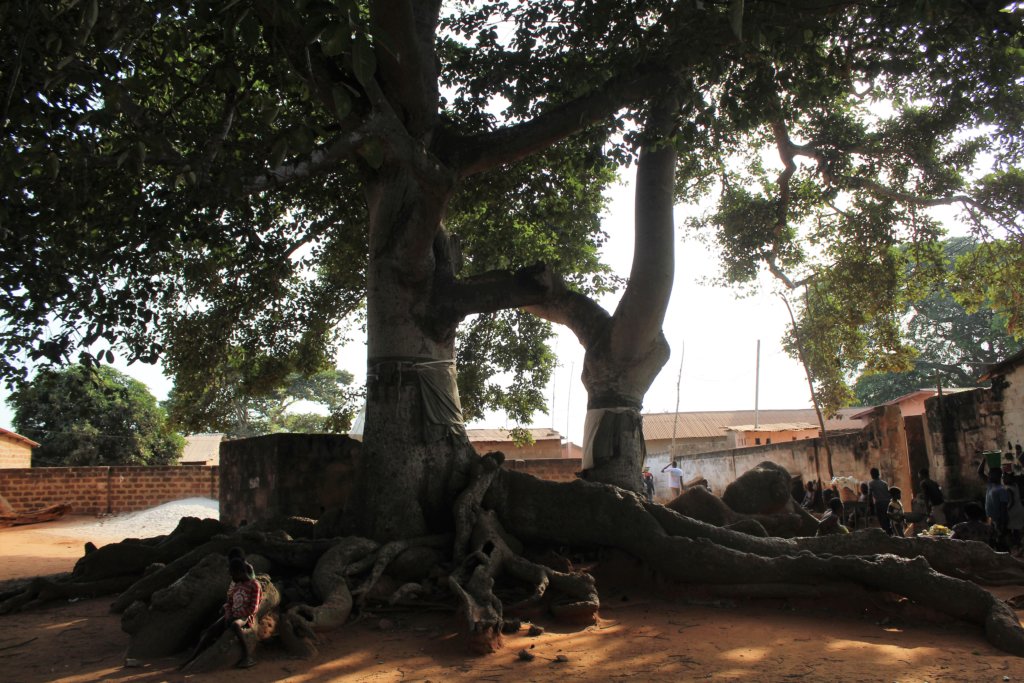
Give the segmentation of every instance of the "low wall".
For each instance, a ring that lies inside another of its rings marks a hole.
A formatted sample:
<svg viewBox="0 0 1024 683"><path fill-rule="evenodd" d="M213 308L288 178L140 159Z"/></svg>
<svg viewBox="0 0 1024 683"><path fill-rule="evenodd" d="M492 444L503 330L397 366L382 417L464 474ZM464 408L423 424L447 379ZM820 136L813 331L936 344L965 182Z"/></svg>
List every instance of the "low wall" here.
<svg viewBox="0 0 1024 683"><path fill-rule="evenodd" d="M236 526L273 517L297 516L317 519L325 510L343 507L352 490L355 464L361 448L361 443L343 435L282 433L243 439L225 441L220 444L220 520Z"/></svg>
<svg viewBox="0 0 1024 683"><path fill-rule="evenodd" d="M529 459L505 460L503 467L507 469L526 473L545 480L561 482L571 481L576 478L576 473L582 469L582 458L548 458L546 459Z"/></svg>
<svg viewBox="0 0 1024 683"><path fill-rule="evenodd" d="M154 467L117 466L113 467L43 467L0 470L0 491L16 512L27 512L51 505L70 503L74 514L113 514L137 511L172 501L193 497L218 498L218 468L214 466L160 466Z"/></svg>
<svg viewBox="0 0 1024 683"><path fill-rule="evenodd" d="M1005 383L994 382L992 388L943 395L926 400L925 422L929 461L932 477L946 488L947 497L970 498L984 494L985 484L975 472L979 461L976 451L1005 450L1004 401Z"/></svg>
<svg viewBox="0 0 1024 683"><path fill-rule="evenodd" d="M816 438L716 451L676 458L683 473L683 480L688 481L700 477L707 479L710 489L718 495L723 493L727 485L762 462L771 461L786 468L793 476L800 476L805 480L829 480L827 455L821 438ZM868 481L870 467L879 467L882 477L892 485L904 486L907 469L902 462L906 455L885 442L887 438L876 428L869 427L859 431L829 435L829 442L832 452L833 474L838 477L850 476L861 481ZM668 498L668 474L659 472L669 461L668 453L650 453L645 463L655 475L656 494L660 500Z"/></svg>

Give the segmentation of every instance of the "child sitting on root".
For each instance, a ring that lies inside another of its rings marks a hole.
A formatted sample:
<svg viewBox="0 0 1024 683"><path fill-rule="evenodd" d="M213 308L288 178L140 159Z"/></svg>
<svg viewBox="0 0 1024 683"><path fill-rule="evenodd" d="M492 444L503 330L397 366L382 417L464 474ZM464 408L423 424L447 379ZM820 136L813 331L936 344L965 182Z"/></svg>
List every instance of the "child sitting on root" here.
<svg viewBox="0 0 1024 683"><path fill-rule="evenodd" d="M256 617L262 596L262 586L256 578L254 568L232 550L229 554L229 570L232 582L228 589L226 601L222 608L222 615L201 634L199 642L189 659L190 661L212 644L229 628L233 629L243 648L244 656L238 667L249 668L255 664L252 651L251 641L245 637L245 632L256 628Z"/></svg>

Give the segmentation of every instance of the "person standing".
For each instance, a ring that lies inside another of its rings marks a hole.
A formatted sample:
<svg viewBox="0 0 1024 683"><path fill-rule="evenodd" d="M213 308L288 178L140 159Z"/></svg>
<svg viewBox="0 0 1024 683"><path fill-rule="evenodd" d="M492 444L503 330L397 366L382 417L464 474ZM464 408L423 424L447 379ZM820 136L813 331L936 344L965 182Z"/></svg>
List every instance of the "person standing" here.
<svg viewBox="0 0 1024 683"><path fill-rule="evenodd" d="M667 469L670 478L669 483L670 492L673 499L679 496L682 491L682 481L683 471L679 468L676 460L673 460L660 471L665 472Z"/></svg>
<svg viewBox="0 0 1024 683"><path fill-rule="evenodd" d="M901 490L897 487L889 487L890 501L887 508L886 515L889 519L892 535L900 537L904 537L905 527L905 512L901 500L902 495Z"/></svg>
<svg viewBox="0 0 1024 683"><path fill-rule="evenodd" d="M880 479L880 470L874 467L870 469L871 482L867 482L872 505L881 527L889 536L893 535L893 530L887 513L890 501L889 485L885 481Z"/></svg>
<svg viewBox="0 0 1024 683"><path fill-rule="evenodd" d="M648 466L644 466L642 474L644 488L644 492L648 502L650 503L654 503L655 486L654 477Z"/></svg>

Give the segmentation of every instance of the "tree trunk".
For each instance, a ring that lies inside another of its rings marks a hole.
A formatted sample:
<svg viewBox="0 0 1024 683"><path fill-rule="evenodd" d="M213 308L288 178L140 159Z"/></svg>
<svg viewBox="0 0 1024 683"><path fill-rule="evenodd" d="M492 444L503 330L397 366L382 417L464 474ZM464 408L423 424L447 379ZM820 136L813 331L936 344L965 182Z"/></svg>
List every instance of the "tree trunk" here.
<svg viewBox="0 0 1024 683"><path fill-rule="evenodd" d="M584 472L585 478L637 492L643 488L641 471L646 455L640 411L645 394L669 358L669 348L661 328L671 293L674 274L674 231L673 212L676 151L667 138L674 126L677 104L675 97L669 96L652 105L645 134L649 137L640 152L636 183L633 259L628 286L614 313L598 334L588 340L582 379L588 393L588 408L584 450Z"/></svg>
<svg viewBox="0 0 1024 683"><path fill-rule="evenodd" d="M356 475L357 488L349 510L352 532L382 542L440 532L452 529L452 502L465 483L465 473L474 455L461 424L461 414L449 419L431 409L431 387L454 363L455 321L440 323L430 311L437 284L450 274L437 272L441 264L433 248L451 188L434 175L431 184L407 169L382 173L368 192L370 216L370 242L367 290L367 402L363 452ZM442 392L458 407L458 393L453 380L446 386L442 380Z"/></svg>

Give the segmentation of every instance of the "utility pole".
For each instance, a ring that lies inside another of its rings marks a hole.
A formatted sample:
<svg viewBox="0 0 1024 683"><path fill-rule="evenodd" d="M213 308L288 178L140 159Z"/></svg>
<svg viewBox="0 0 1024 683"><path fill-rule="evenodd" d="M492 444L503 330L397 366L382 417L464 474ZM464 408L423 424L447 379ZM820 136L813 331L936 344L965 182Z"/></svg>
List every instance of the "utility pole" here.
<svg viewBox="0 0 1024 683"><path fill-rule="evenodd" d="M675 412L674 413L672 436L670 448L670 459L675 456L675 452L676 432L678 420L680 398L681 386L681 378L683 366L683 361L685 354L685 341L681 341L680 346L680 361L677 379Z"/></svg>
<svg viewBox="0 0 1024 683"><path fill-rule="evenodd" d="M760 355L760 350L761 346L759 338L756 345L755 385L755 391L754 426L755 430L759 428L759 377Z"/></svg>

